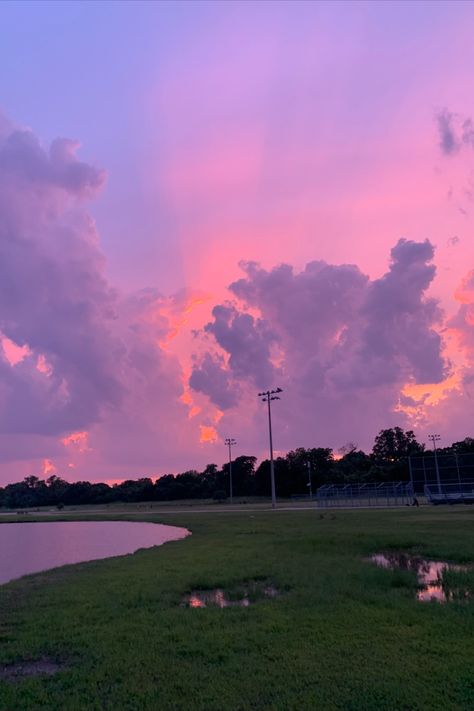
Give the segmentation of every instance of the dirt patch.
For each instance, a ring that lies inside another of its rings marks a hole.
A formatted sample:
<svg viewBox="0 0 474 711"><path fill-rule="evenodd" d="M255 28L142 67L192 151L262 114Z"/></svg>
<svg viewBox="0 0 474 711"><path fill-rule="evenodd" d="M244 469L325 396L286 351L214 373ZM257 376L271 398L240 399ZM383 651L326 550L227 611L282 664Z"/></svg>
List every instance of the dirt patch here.
<svg viewBox="0 0 474 711"><path fill-rule="evenodd" d="M23 660L0 667L0 679L12 682L20 681L25 678L40 676L52 676L65 668L66 664L57 661L49 658L44 657L36 660Z"/></svg>

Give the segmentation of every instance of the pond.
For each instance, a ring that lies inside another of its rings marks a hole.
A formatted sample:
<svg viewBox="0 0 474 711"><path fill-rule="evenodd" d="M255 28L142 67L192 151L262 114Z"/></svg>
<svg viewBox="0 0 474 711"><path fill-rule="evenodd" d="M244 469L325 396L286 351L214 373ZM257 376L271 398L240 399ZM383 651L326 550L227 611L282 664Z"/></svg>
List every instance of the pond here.
<svg viewBox="0 0 474 711"><path fill-rule="evenodd" d="M186 529L153 523L118 521L89 521L69 522L12 523L0 525L0 585L28 574L35 573L60 566L134 553L141 548L148 548L183 538L190 533Z"/></svg>

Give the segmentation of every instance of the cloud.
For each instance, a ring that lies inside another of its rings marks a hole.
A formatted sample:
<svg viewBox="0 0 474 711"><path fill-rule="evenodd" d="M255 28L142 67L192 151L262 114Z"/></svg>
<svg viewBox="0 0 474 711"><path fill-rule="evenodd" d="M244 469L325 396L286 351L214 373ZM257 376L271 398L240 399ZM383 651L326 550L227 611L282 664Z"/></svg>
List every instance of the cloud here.
<svg viewBox="0 0 474 711"><path fill-rule="evenodd" d="M321 261L311 262L299 273L287 264L267 270L255 263L241 263L245 276L228 287L235 298L234 303L214 307L214 320L205 327L205 333L214 337L214 348L210 347L202 362L218 365L218 377L196 378L197 369L190 380L190 386L206 394L217 404L218 383L225 383L225 394L239 392L239 405L252 410L253 384L259 380L264 385L276 382L284 388L283 400L291 404L291 417L284 424L286 442L291 446L305 438L308 443L312 432L326 433L329 443L336 436L342 441L352 437L365 441L371 428L376 432L383 422L404 416L395 413L403 387L408 382L429 383L442 381L448 370L442 355L442 341L437 331L442 314L436 302L425 295L435 275L433 246L428 242L415 242L401 239L392 249L389 269L380 279L371 280L355 265L331 265ZM231 417L232 403L221 401L221 407L228 408L220 429L225 430ZM273 358L269 348L261 348L261 343L272 344ZM248 309L259 316L249 317ZM261 381L266 368L267 381ZM245 326L237 328L241 318Z"/></svg>
<svg viewBox="0 0 474 711"><path fill-rule="evenodd" d="M88 201L97 196L106 178L103 171L77 158L77 142L59 138L48 149L30 132L0 121L0 457L6 478L40 472L43 461L52 461L60 474L73 468L76 478L113 479L180 469L219 456L219 439L232 432L249 450L259 453L266 422L256 391L279 384L285 392L275 407L276 448L283 449L302 444L339 445L353 439L364 445L382 425L398 424L407 415L396 411L399 404L410 406L405 384L440 382L448 372L439 331L442 316L437 303L426 295L435 275L432 244L401 239L394 247L386 274L372 280L355 265L310 261L301 271L286 263L267 269L254 262L241 262L242 277L229 285L230 301L220 297L211 310L210 296L187 289L167 298L155 287L124 294L109 282L95 224L88 212ZM457 291L462 306L452 329L458 328L469 348L472 330L471 277ZM195 306L206 301L206 322L189 320ZM188 362L192 327L199 327L194 358Z"/></svg>
<svg viewBox="0 0 474 711"><path fill-rule="evenodd" d="M471 117L463 117L450 111L446 108L442 108L436 115L436 121L438 130L439 144L442 152L446 155L453 155L459 151L462 147L474 148L474 123Z"/></svg>
<svg viewBox="0 0 474 711"><path fill-rule="evenodd" d="M189 382L190 386L194 391L203 393L208 395L211 401L220 409L225 410L236 405L237 401L236 393L232 389L228 370L224 366L224 362L222 358L218 356L213 356L209 353L205 353L199 364L196 364L193 368Z"/></svg>
<svg viewBox="0 0 474 711"><path fill-rule="evenodd" d="M93 478L118 471L130 474L136 466L140 471L160 468L164 461L173 461L175 445L181 453L199 439L199 425L187 421L188 407L180 400L183 392L183 373L177 358L160 347L189 306L180 296L166 299L154 288L124 295L112 287L105 276L105 263L94 222L85 209L86 201L96 196L104 183L105 172L76 158L77 142L59 138L46 148L33 133L3 120L0 126L0 360L0 439L9 441L3 459L11 462L32 456L38 459L38 472L42 462L53 458L56 466L67 457L78 458L88 469L87 475Z"/></svg>
<svg viewBox="0 0 474 711"><path fill-rule="evenodd" d="M455 298L460 304L457 313L449 320L448 326L454 330L458 338L458 342L460 346L465 352L470 366L474 373L474 268L465 275L455 292Z"/></svg>
<svg viewBox="0 0 474 711"><path fill-rule="evenodd" d="M212 312L214 320L206 325L204 329L206 333L211 334L219 345L228 353L230 367L236 377L252 377L257 387L261 388L273 381L275 369L271 361L271 347L275 339L275 335L270 327L266 322L251 315L237 310L233 305L216 305Z"/></svg>
<svg viewBox="0 0 474 711"><path fill-rule="evenodd" d="M357 332L352 335L354 346L344 354L342 370L345 374L344 381L349 388L360 384L370 387L376 384L399 383L411 378L416 382L437 382L443 379L445 367L441 353L441 339L434 327L440 322L441 314L436 301L424 296L435 275L435 266L430 263L434 255L433 246L427 241L419 243L402 239L391 251L391 262L389 270L383 277L368 284L366 296L357 321Z"/></svg>
<svg viewBox="0 0 474 711"><path fill-rule="evenodd" d="M54 142L47 151L30 131L13 128L0 138L0 333L27 354L14 368L4 358L0 363L2 392L0 402L0 427L2 431L56 434L71 429L79 429L99 418L103 405L117 405L122 390L113 365L121 345L112 335L116 297L103 276L104 260L97 246L98 240L93 221L80 207L82 200L95 194L103 183L105 174L75 157L76 143L62 139ZM48 367L38 369L38 363L47 363Z"/></svg>
<svg viewBox="0 0 474 711"><path fill-rule="evenodd" d="M459 285L455 291L455 299L459 302L463 304L474 304L474 269L466 274Z"/></svg>
<svg viewBox="0 0 474 711"><path fill-rule="evenodd" d="M460 146L459 138L456 136L455 121L455 115L447 109L445 107L437 113L436 117L439 139L439 144L442 151L445 155L451 155L457 152Z"/></svg>

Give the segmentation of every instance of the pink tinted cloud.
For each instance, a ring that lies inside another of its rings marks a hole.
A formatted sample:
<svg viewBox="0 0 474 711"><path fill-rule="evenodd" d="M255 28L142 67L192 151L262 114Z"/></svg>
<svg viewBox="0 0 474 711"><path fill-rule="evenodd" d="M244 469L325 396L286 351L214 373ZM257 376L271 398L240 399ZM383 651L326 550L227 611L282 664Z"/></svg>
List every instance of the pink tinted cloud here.
<svg viewBox="0 0 474 711"><path fill-rule="evenodd" d="M418 129L403 143L397 130L348 150L350 135L324 145L331 132L326 120L319 132L287 133L263 130L261 121L223 122L217 134L207 121L209 108L195 137L183 146L172 144L157 181L175 207L181 230L181 246L189 284L170 298L153 287L125 295L107 280L97 229L85 207L104 182L104 172L81 162L75 155L76 143L62 140L47 150L32 133L7 125L0 140L0 249L2 253L0 331L18 357L0 358L0 440L6 478L41 471L43 459L74 478L117 479L197 466L223 458L219 436L236 435L249 453L264 454L265 423L255 391L273 383L285 386L285 394L274 410L279 449L316 444L339 446L349 439L367 447L381 425L411 424L407 386L437 383L441 392L451 382L452 396L439 405L422 408L433 421L446 422L450 411L458 423L467 400L453 396L461 379L466 393L472 371L457 369L455 386L444 346L442 314L429 293L449 293L460 268L466 271L465 216L456 209L470 202L464 192L471 148L447 155L438 149L433 111L422 134ZM471 279L467 278L456 294L463 303L450 328L462 343L467 364L472 350ZM396 243L402 228L417 239L398 242L386 269L387 245ZM435 274L432 243L425 239L433 231L446 247L438 246ZM64 444L72 435L87 432L87 446ZM447 197L452 176L458 181L453 196ZM244 257L244 278L238 279L238 262ZM233 110L231 92L222 110ZM450 245L452 229L464 226ZM305 128L304 117L297 115L297 126ZM341 265L341 252L353 263ZM192 329L201 329L200 339L193 338ZM435 159L440 161L439 173L433 170Z"/></svg>
<svg viewBox="0 0 474 711"><path fill-rule="evenodd" d="M13 471L40 472L45 460L58 469L73 464L75 476L101 477L152 471L178 462L177 458L199 440L199 425L187 417L188 407L181 399L184 391L182 369L176 357L160 346L188 304L175 298L173 309L156 288L123 295L109 284L95 226L83 203L94 196L104 182L104 172L80 161L75 154L77 143L62 139L54 142L48 150L32 132L5 123L0 141L0 327L3 346L0 352L0 438L9 445L2 447L5 478Z"/></svg>
<svg viewBox="0 0 474 711"><path fill-rule="evenodd" d="M407 382L428 383L441 382L448 374L448 365L443 358L443 344L439 332L442 315L436 302L425 295L435 275L433 246L427 241L418 243L401 239L392 250L389 270L379 279L371 280L354 265L335 266L322 262L311 262L299 273L286 264L267 271L255 263L243 264L245 276L230 286L230 290L237 299L233 304L214 308L212 321L203 330L214 337L215 347L197 360L190 381L191 387L207 394L215 405L226 411L217 428L223 436L230 424L252 438L253 416L257 417L256 390L279 385L285 389L277 410L282 418L282 447L325 443L335 447L353 438L366 447L382 422L410 422L397 408L402 390ZM270 350L272 343L278 347L280 358L276 368ZM245 312L248 308L259 311L258 319ZM234 403L230 395L239 391L238 403ZM243 422L237 410L251 416ZM284 421L281 410L287 413Z"/></svg>
<svg viewBox="0 0 474 711"><path fill-rule="evenodd" d="M151 99L157 122L155 150L148 178L167 199L181 247L185 278L190 285L211 287L217 301L222 298L226 285L237 277L236 264L242 259L258 261L267 268L285 260L299 268L318 257L331 263L354 262L373 278L382 274L387 251L402 236L421 241L428 237L438 248L443 263L433 284L445 307L451 300L452 283L461 276L460 256L466 238L465 169L458 154L454 167L440 149L436 121L438 106L453 103L469 117L469 98L464 89L469 81L468 59L474 57L467 29L473 11L466 6L443 18L410 18L410 31L405 26L410 11L387 9L393 33L386 33L378 11L356 8L319 14L309 5L290 17L282 7L268 13L263 6L248 15L243 7L211 17L203 30L161 66ZM455 232L462 249L449 251L443 247ZM443 62L439 58L439 44L444 44ZM446 198L454 182L454 197Z"/></svg>
<svg viewBox="0 0 474 711"><path fill-rule="evenodd" d="M80 202L100 189L104 179L103 172L79 161L74 154L75 143L61 139L53 143L48 152L31 131L14 128L0 139L0 332L25 352L25 357L13 367L1 361L3 391L0 406L0 418L3 430L50 434L58 434L70 428L77 428L99 417L102 405L115 403L120 395L120 385L112 366L115 353L120 346L110 332L114 317L113 294L103 276L104 260L97 246L97 237L92 220L81 211Z"/></svg>

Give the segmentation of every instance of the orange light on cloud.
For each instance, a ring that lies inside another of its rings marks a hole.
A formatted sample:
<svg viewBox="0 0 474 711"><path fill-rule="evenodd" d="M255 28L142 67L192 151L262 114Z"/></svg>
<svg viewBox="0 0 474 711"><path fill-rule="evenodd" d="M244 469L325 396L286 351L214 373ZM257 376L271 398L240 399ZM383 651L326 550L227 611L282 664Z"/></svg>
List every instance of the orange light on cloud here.
<svg viewBox="0 0 474 711"><path fill-rule="evenodd" d="M214 424L218 424L219 422L222 418L224 414L224 412L218 408L216 406L215 411L212 416L212 421L213 419Z"/></svg>
<svg viewBox="0 0 474 711"><path fill-rule="evenodd" d="M5 336L1 337L1 344L5 357L11 366L14 366L23 361L27 356L31 355L31 349L26 345L20 346L10 339Z"/></svg>
<svg viewBox="0 0 474 711"><path fill-rule="evenodd" d="M160 347L166 350L171 342L182 332L184 328L190 324L190 316L196 307L206 303L209 299L209 297L204 298L200 296L198 297L192 297L186 302L182 308L181 313L177 315L177 308L175 304L165 305L161 307L161 313L169 320L169 329L165 336L159 342Z"/></svg>
<svg viewBox="0 0 474 711"><path fill-rule="evenodd" d="M48 377L52 376L53 369L50 363L48 362L43 354L40 354L38 357L36 366L37 370Z"/></svg>
<svg viewBox="0 0 474 711"><path fill-rule="evenodd" d="M454 297L459 303L468 305L474 303L474 270L472 270L463 278L461 283L454 293Z"/></svg>
<svg viewBox="0 0 474 711"><path fill-rule="evenodd" d="M86 452L91 451L88 445L88 431L78 431L74 432L60 440L62 444L66 447L71 447L75 448L78 452L82 453Z"/></svg>
<svg viewBox="0 0 474 711"><path fill-rule="evenodd" d="M190 368L183 368L183 379L182 383L183 387L183 393L179 399L188 407L188 418L191 419L197 415L201 412L201 408L194 403L194 401L191 389L189 385L189 379L191 372Z"/></svg>
<svg viewBox="0 0 474 711"><path fill-rule="evenodd" d="M200 443L215 443L218 439L218 435L216 429L212 426L200 425L200 437L199 439Z"/></svg>
<svg viewBox="0 0 474 711"><path fill-rule="evenodd" d="M54 474L58 472L56 467L50 459L44 459L42 463L42 474L45 476L49 476Z"/></svg>
<svg viewBox="0 0 474 711"><path fill-rule="evenodd" d="M191 399L188 401L184 399L186 395L187 394L183 395L182 401L190 405L188 413L188 418L191 419L197 416L201 412L201 408L197 405L193 405Z"/></svg>
<svg viewBox="0 0 474 711"><path fill-rule="evenodd" d="M405 403L399 402L395 409L396 412L400 412L404 414L415 424L419 425L426 417L427 408L437 406L454 393L462 393L462 377L459 372L455 372L444 380L438 383L426 384L407 383L401 391L401 395L412 400L412 403Z"/></svg>
<svg viewBox="0 0 474 711"><path fill-rule="evenodd" d="M402 390L402 395L410 398L418 402L422 402L426 405L436 405L444 399L454 390L460 390L462 381L459 373L454 373L447 378L439 383L427 384L406 384Z"/></svg>

